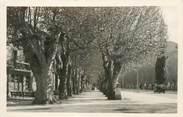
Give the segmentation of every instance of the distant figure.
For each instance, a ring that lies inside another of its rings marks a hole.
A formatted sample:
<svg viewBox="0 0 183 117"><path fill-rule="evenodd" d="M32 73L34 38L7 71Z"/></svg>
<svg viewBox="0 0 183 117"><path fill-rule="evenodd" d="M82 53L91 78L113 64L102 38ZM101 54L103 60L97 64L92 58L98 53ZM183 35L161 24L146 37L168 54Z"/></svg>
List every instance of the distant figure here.
<svg viewBox="0 0 183 117"><path fill-rule="evenodd" d="M94 90L96 88L92 86L92 90Z"/></svg>
<svg viewBox="0 0 183 117"><path fill-rule="evenodd" d="M147 89L147 85L145 81L144 85L144 89Z"/></svg>
<svg viewBox="0 0 183 117"><path fill-rule="evenodd" d="M139 87L141 88L139 89L143 89L143 85L141 83Z"/></svg>
<svg viewBox="0 0 183 117"><path fill-rule="evenodd" d="M166 87L167 87L168 90L172 89L171 88L171 84L172 83L168 82Z"/></svg>

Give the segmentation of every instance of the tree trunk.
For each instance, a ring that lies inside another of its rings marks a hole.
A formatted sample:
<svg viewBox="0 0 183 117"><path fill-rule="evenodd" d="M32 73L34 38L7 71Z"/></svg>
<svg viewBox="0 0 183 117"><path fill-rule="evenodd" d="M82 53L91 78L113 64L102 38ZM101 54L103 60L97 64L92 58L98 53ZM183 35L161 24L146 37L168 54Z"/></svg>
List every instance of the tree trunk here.
<svg viewBox="0 0 183 117"><path fill-rule="evenodd" d="M113 66L112 69L113 67L112 71L113 75L112 76L112 86L113 84L112 88L113 86L113 90L114 94L113 92L115 98L113 99L121 99L121 92L119 88L118 76L120 72L121 68L121 65L120 61L114 60L114 62L112 62Z"/></svg>
<svg viewBox="0 0 183 117"><path fill-rule="evenodd" d="M72 80L72 90L73 94L76 94L76 68L73 69Z"/></svg>
<svg viewBox="0 0 183 117"><path fill-rule="evenodd" d="M9 73L7 73L7 98L9 98L10 97L9 92L10 94L9 87L9 82L11 78L11 74Z"/></svg>
<svg viewBox="0 0 183 117"><path fill-rule="evenodd" d="M84 88L84 75L81 75L80 80L81 78L81 83L80 83L81 85L80 88L81 86L80 93L83 92Z"/></svg>
<svg viewBox="0 0 183 117"><path fill-rule="evenodd" d="M112 81L111 80L107 81L109 82L108 87L108 93L107 94L108 100L114 100L115 98L115 93Z"/></svg>
<svg viewBox="0 0 183 117"><path fill-rule="evenodd" d="M72 96L72 92L71 81L71 75L72 77L71 73L72 73L71 65L68 65L68 69L67 78L67 90L68 96Z"/></svg>
<svg viewBox="0 0 183 117"><path fill-rule="evenodd" d="M35 74L36 78L36 82L37 88L34 102L32 103L39 104L46 104L49 99L48 100L47 93L47 87L48 83L47 85L48 73L48 68L45 68L41 70L42 72L38 74L38 72L36 76Z"/></svg>
<svg viewBox="0 0 183 117"><path fill-rule="evenodd" d="M58 80L59 76L56 72L55 79L55 90L57 93L58 89Z"/></svg>
<svg viewBox="0 0 183 117"><path fill-rule="evenodd" d="M106 83L107 87L106 92L105 93L109 100L111 100L115 99L115 93L113 85L113 79L112 74L113 76L112 72L113 74L112 65L112 61L107 61L105 67L105 76L107 81L107 85Z"/></svg>
<svg viewBox="0 0 183 117"><path fill-rule="evenodd" d="M55 100L57 99L55 99L53 91L54 91L53 79L53 75L54 75L52 72L52 65L47 66L46 64L43 68L42 66L41 73L36 73L35 77L36 75L36 78L37 88L34 102L32 103L37 104L45 104L49 103L51 104L57 101Z"/></svg>
<svg viewBox="0 0 183 117"><path fill-rule="evenodd" d="M104 94L108 97L109 100L114 100L115 98L115 89L117 84L116 84L118 79L117 78L118 75L120 71L121 67L121 66L120 62L117 61L113 61L109 56L103 54L105 53L102 53L102 54L102 58L103 62L104 72L105 78L102 84L104 85L104 87L103 85L104 89L102 89Z"/></svg>
<svg viewBox="0 0 183 117"><path fill-rule="evenodd" d="M66 74L67 70L67 66L66 63L64 63L63 68L61 71L60 77L59 90L59 99L67 99L67 78Z"/></svg>
<svg viewBox="0 0 183 117"><path fill-rule="evenodd" d="M80 69L78 69L77 82L77 94L79 94L81 89L81 78Z"/></svg>
<svg viewBox="0 0 183 117"><path fill-rule="evenodd" d="M112 65L112 61L109 62L107 73L108 71L107 75L108 73L108 89L107 96L109 100L114 100L115 99L115 95L114 84L113 86L114 82L113 75Z"/></svg>
<svg viewBox="0 0 183 117"><path fill-rule="evenodd" d="M35 49L37 48L32 48L27 44L28 45L24 45L24 54L26 58L26 59L30 64L31 69L35 77L36 81L37 90L36 91L35 100L32 102L35 104L41 104L52 103L56 102L53 91L54 91L54 86L53 79L54 81L53 66L53 60L51 58L48 60L45 59L44 53L40 52L40 50ZM54 55L53 56L54 58Z"/></svg>
<svg viewBox="0 0 183 117"><path fill-rule="evenodd" d="M73 84L74 88L73 86L74 90L74 94L79 94L79 71L77 67L75 70L74 80Z"/></svg>

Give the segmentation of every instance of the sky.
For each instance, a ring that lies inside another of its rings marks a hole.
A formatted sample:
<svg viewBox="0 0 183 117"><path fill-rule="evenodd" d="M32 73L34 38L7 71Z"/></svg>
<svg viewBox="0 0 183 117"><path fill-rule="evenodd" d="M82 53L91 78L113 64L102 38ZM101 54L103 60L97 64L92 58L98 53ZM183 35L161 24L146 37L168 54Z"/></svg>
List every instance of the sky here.
<svg viewBox="0 0 183 117"><path fill-rule="evenodd" d="M178 42L177 33L176 35L177 31L178 22L177 24L178 20L177 22L178 19L178 16L176 11L176 7L162 7L162 10L164 18L165 21L168 26L168 33L169 39L168 40L172 41L177 43Z"/></svg>

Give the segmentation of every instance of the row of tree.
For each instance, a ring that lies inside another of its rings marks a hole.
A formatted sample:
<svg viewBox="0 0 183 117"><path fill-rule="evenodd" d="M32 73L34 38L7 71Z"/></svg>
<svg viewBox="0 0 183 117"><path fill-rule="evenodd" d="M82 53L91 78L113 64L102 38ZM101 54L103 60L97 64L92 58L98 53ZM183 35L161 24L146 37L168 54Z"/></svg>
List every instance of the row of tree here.
<svg viewBox="0 0 183 117"><path fill-rule="evenodd" d="M161 11L160 7L134 7L132 8L121 8L123 9L114 8L106 11L105 15L106 19L109 23L105 24L104 28L107 28L101 33L105 33L106 38L104 37L102 38L106 39L103 48L100 48L102 54L102 58L103 62L104 72L99 75L98 85L100 90L110 99L115 99L115 89L117 86L120 76L132 70L138 69L141 66L148 64L154 64L157 59L156 65L157 64L156 70L157 74L156 73L158 83L163 83L164 79L164 74L165 52L167 36L167 27L164 21Z"/></svg>
<svg viewBox="0 0 183 117"><path fill-rule="evenodd" d="M67 95L71 95L71 87L70 82L73 81L73 88L80 80L79 86L82 87L83 80L77 79L77 75L81 79L85 78L87 75L83 72L85 75L81 75L81 71L84 71L88 64L87 60L92 49L96 49L100 52L101 56L103 70L99 71L101 73L99 82L98 83L100 90L110 99L115 99L115 89L118 79L120 73L131 69L140 64L143 64L153 60L158 56L160 56L166 45L167 33L167 28L165 24L159 7L112 7L108 8L104 7L100 8L96 7L86 8L85 7L79 8L61 8L53 7L55 8L45 7L8 7L7 11L8 43L13 43L13 45L23 48L26 59L30 64L33 73L36 78L37 88L35 103L50 103L54 102L54 85L58 88L60 99L65 99ZM59 87L53 83L54 74L60 80ZM80 68L79 72L76 71Z"/></svg>
<svg viewBox="0 0 183 117"><path fill-rule="evenodd" d="M59 99L65 99L69 96L72 96L73 93L76 94L83 91L87 86L89 82L88 77L85 71L85 64L83 61L88 57L82 55L87 55L87 46L90 42L90 40L83 40L77 37L77 36L82 34L79 31L81 27L78 27L80 19L80 14L73 15L74 9L57 8L29 7L8 7L7 10L7 15L8 39L7 43L23 49L24 54L26 61L30 63L31 69L36 80L36 84L37 88L34 103L37 104L53 103L57 101L57 100L54 94L55 92L59 95ZM79 13L79 9L75 12Z"/></svg>

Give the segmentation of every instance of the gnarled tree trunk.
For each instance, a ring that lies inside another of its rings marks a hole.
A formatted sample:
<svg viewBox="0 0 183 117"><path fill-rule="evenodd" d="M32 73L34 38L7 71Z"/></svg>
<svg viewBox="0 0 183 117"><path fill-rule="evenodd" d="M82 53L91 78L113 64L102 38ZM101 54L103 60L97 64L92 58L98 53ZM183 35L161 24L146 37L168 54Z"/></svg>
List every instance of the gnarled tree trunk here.
<svg viewBox="0 0 183 117"><path fill-rule="evenodd" d="M113 81L112 77L113 73L112 64L113 63L111 59L110 61L105 54L104 56L104 53L102 53L102 58L103 62L104 72L105 77L104 84L105 85L104 88L104 93L107 97L109 100L115 99L115 92L113 86Z"/></svg>
<svg viewBox="0 0 183 117"><path fill-rule="evenodd" d="M67 99L67 78L66 74L67 70L67 64L65 63L63 63L63 67L61 71L60 76L59 89L59 99Z"/></svg>
<svg viewBox="0 0 183 117"><path fill-rule="evenodd" d="M56 100L53 94L54 89L53 78L54 80L53 75L55 74L53 74L51 66L53 65L45 65L43 68L42 66L41 73L35 73L38 74L34 76L38 76L36 78L37 87L34 103L37 104L41 104L52 103L56 102Z"/></svg>
<svg viewBox="0 0 183 117"><path fill-rule="evenodd" d="M43 53L37 49L36 48L32 49L27 45L25 45L24 48L24 54L26 58L30 64L31 70L32 70L36 80L37 88L36 92L35 99L32 103L39 104L54 103L56 101L53 94L54 87L53 82L54 77L53 70L53 61L51 60L46 61L46 60ZM36 51L33 51L34 50Z"/></svg>

